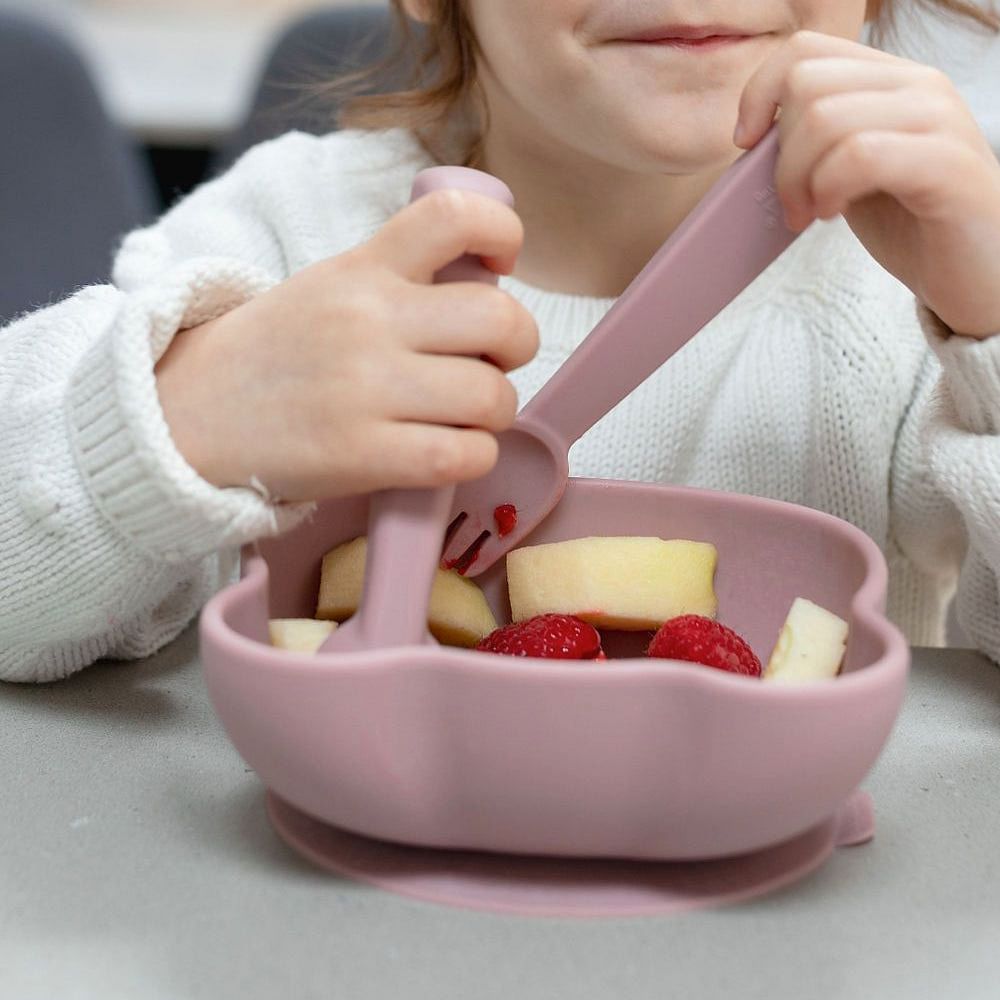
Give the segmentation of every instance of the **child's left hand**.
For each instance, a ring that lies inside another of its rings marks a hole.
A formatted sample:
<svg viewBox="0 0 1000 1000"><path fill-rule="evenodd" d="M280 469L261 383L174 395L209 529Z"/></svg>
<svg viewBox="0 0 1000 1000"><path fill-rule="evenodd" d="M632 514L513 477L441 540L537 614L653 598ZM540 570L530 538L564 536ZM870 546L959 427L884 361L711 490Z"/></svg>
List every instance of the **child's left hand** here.
<svg viewBox="0 0 1000 1000"><path fill-rule="evenodd" d="M780 107L781 150L776 183L791 227L800 231L816 219L829 219L841 213L874 258L904 283L953 331L978 338L1000 332L1000 164L957 90L942 72L853 42L816 33L800 32L758 70L743 92L736 143L749 149L763 136Z"/></svg>

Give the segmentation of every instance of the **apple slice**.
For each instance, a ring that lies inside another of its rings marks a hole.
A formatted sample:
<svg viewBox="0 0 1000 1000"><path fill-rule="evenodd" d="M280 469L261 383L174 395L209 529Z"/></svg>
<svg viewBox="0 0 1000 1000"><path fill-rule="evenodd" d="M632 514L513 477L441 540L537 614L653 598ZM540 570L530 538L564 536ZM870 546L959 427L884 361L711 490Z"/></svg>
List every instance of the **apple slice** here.
<svg viewBox="0 0 1000 1000"><path fill-rule="evenodd" d="M848 623L831 612L807 599L799 597L794 600L762 676L764 680L793 683L834 677L839 672L845 649L848 630Z"/></svg>
<svg viewBox="0 0 1000 1000"><path fill-rule="evenodd" d="M304 618L269 619L269 632L271 644L278 648L291 651L314 653L330 633L337 627L335 622Z"/></svg>
<svg viewBox="0 0 1000 1000"><path fill-rule="evenodd" d="M655 629L671 618L690 613L714 618L718 607L713 582L718 553L711 543L640 536L594 536L518 548L508 553L506 562L509 594L514 622L549 613L571 614L598 627L632 631Z"/></svg>
<svg viewBox="0 0 1000 1000"><path fill-rule="evenodd" d="M438 569L433 583L428 613L428 628L438 641L446 645L471 648L497 627L497 622L480 588L474 582L459 575L457 571ZM316 618L344 621L354 613L359 605L362 592L367 544L366 536L360 536L331 550L323 558Z"/></svg>

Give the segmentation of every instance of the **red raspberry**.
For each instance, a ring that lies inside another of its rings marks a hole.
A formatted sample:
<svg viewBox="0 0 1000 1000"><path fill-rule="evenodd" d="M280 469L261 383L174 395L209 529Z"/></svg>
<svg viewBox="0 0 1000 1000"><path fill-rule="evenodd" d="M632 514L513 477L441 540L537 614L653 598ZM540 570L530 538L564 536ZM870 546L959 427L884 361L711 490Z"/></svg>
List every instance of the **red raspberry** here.
<svg viewBox="0 0 1000 1000"><path fill-rule="evenodd" d="M761 675L761 663L745 640L731 629L707 617L691 614L676 617L664 623L654 636L647 650L647 656L684 660L743 675L756 677Z"/></svg>
<svg viewBox="0 0 1000 1000"><path fill-rule="evenodd" d="M481 651L517 656L566 659L605 659L601 646L600 635L592 625L570 615L551 613L539 615L529 619L498 628L481 640L476 648Z"/></svg>
<svg viewBox="0 0 1000 1000"><path fill-rule="evenodd" d="M502 537L508 534L516 527L517 521L517 514L516 507L511 504L501 504L494 509L494 519L497 525L498 531L498 535Z"/></svg>

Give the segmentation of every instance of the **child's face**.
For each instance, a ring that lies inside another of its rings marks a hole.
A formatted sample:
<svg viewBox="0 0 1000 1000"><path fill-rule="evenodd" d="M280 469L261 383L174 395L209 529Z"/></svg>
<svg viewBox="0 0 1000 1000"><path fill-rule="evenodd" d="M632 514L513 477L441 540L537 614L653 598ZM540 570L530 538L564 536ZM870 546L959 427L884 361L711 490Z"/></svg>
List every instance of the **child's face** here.
<svg viewBox="0 0 1000 1000"><path fill-rule="evenodd" d="M857 39L864 22L866 0L614 0L468 0L470 14L482 49L481 82L490 107L491 125L486 144L499 141L556 165L571 159L596 161L625 170L693 173L732 159L736 152L731 140L741 91L755 69L794 32L805 29ZM732 36L700 45L675 39L692 33Z"/></svg>

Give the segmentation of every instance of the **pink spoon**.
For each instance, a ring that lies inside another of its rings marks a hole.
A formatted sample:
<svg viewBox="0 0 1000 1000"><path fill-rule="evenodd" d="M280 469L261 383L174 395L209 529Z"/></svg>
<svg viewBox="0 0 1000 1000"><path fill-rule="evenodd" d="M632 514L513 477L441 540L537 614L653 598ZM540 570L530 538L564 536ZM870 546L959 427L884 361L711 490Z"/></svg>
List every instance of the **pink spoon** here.
<svg viewBox="0 0 1000 1000"><path fill-rule="evenodd" d="M454 485L431 490L412 489L388 490L371 494L367 530L368 542L361 604L355 614L327 637L319 651L326 654L436 642L427 630L427 614L431 591L455 491ZM433 167L420 172L413 182L411 202L434 190L453 188L476 191L512 206L513 196L503 182L483 172L461 167ZM477 258L465 255L435 274L435 281L478 281L496 284L497 275L485 268Z"/></svg>
<svg viewBox="0 0 1000 1000"><path fill-rule="evenodd" d="M752 150L739 158L645 266L593 331L520 413L511 429L499 435L500 459L490 474L457 489L456 514L442 562L472 576L482 573L524 539L558 503L567 484L569 447L697 333L789 246L798 235L787 229L773 183L779 142L775 128ZM502 527L496 511L503 505L512 506Z"/></svg>

